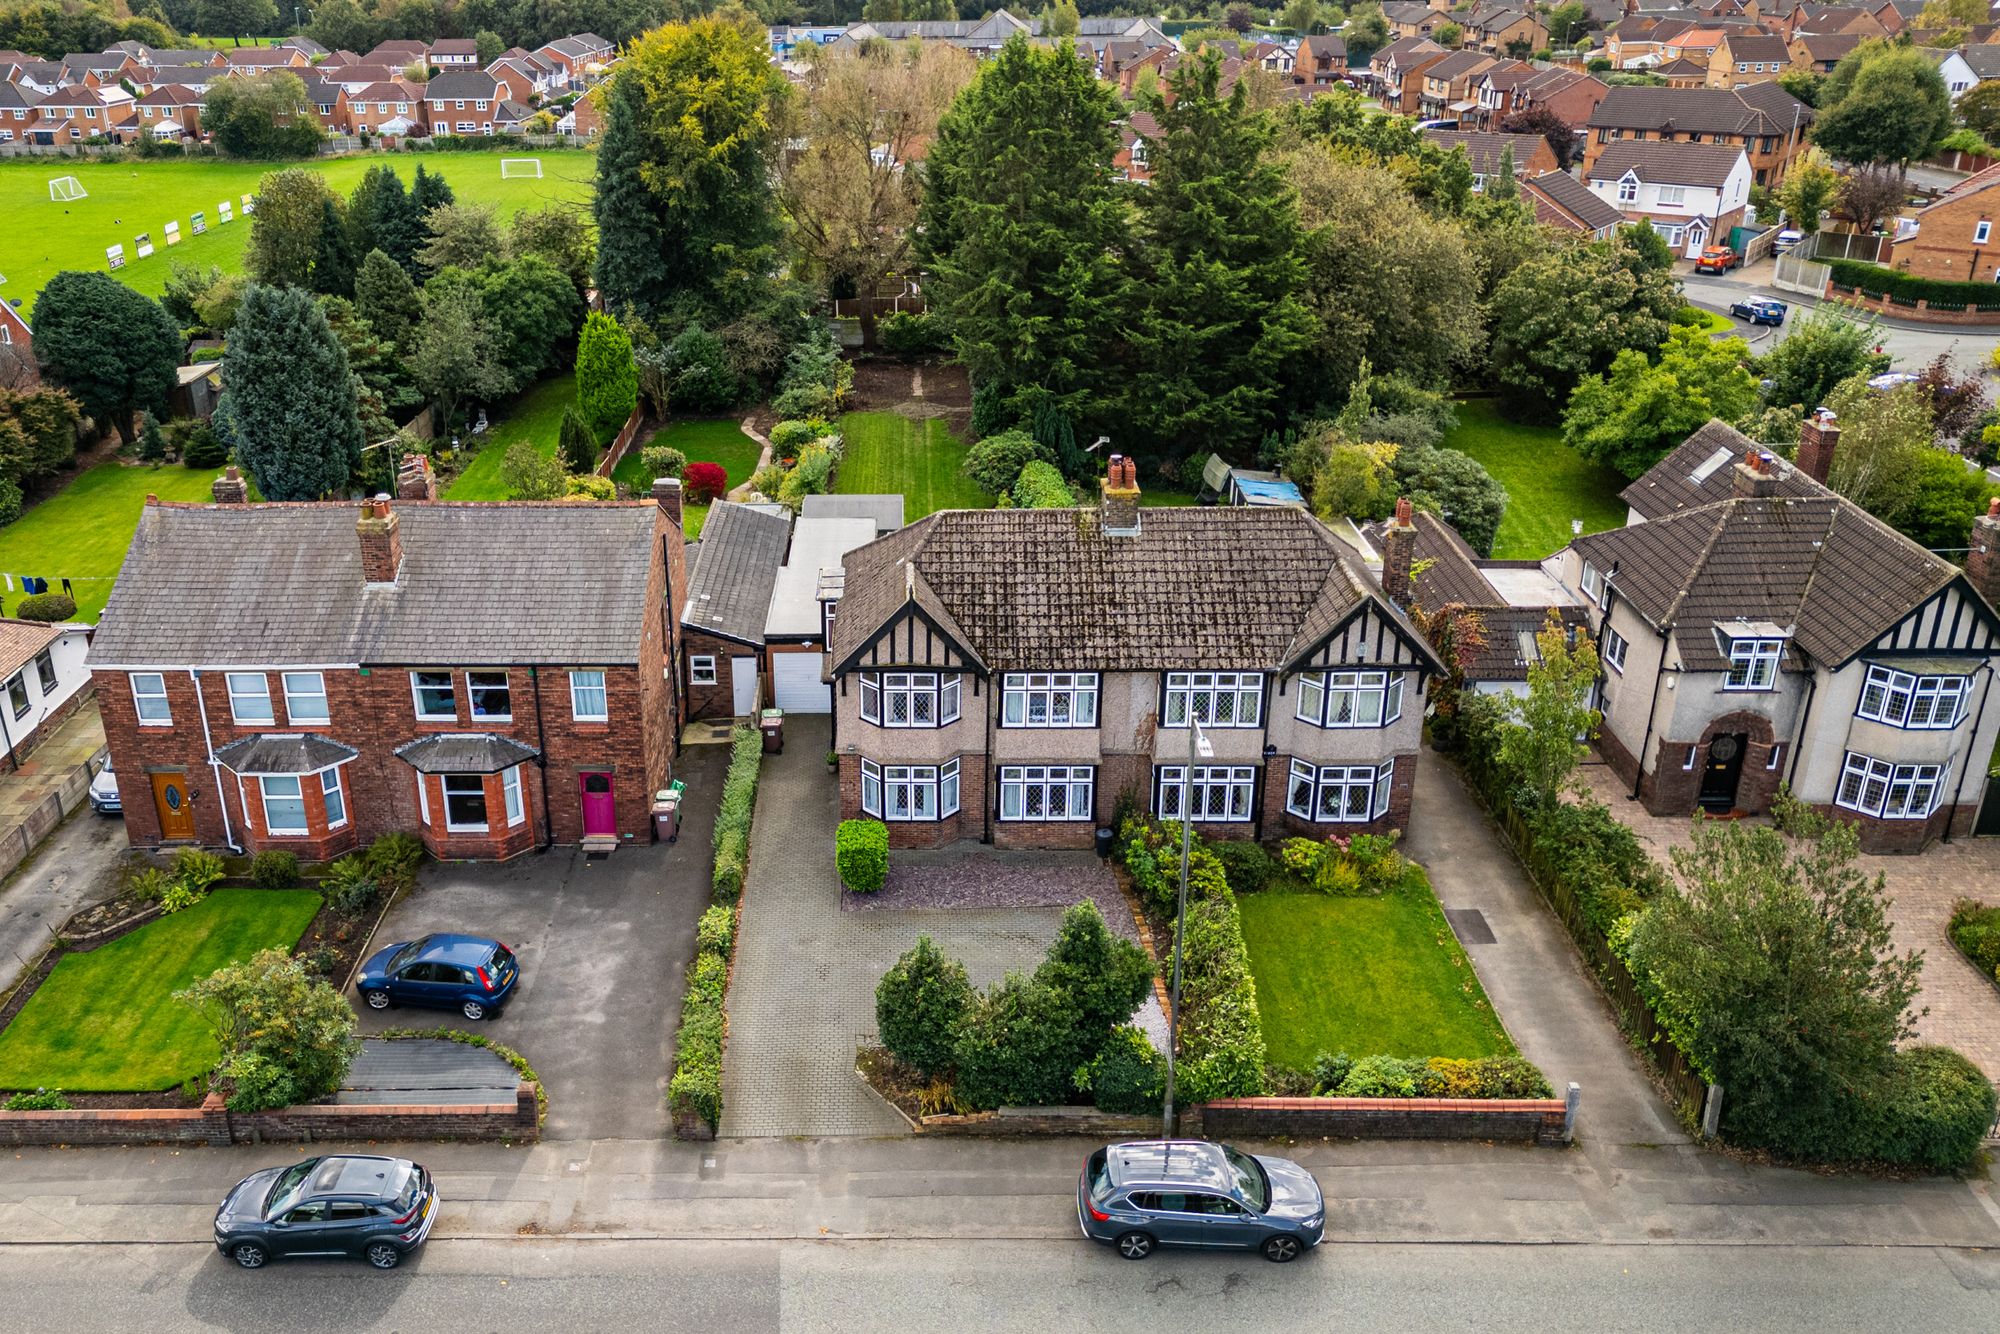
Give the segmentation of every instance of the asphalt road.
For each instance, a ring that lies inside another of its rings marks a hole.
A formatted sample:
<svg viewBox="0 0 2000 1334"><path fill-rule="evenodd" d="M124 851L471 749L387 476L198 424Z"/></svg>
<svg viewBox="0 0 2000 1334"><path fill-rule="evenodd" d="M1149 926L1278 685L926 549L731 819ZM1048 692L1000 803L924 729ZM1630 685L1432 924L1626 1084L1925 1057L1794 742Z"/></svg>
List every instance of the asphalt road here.
<svg viewBox="0 0 2000 1334"><path fill-rule="evenodd" d="M574 1334L597 1330L793 1331L938 1330L1378 1329L1516 1331L1862 1330L1989 1331L2000 1324L2000 1253L1911 1248L1330 1245L1285 1268L1245 1255L1163 1254L1135 1264L1080 1240L1025 1243L822 1242L760 1243L528 1241L433 1241L421 1257L386 1276L349 1264L295 1262L252 1274L237 1270L204 1245L94 1249L37 1245L0 1249L1 1328L43 1331L149 1330L310 1331L559 1329Z"/></svg>
<svg viewBox="0 0 2000 1334"><path fill-rule="evenodd" d="M1919 370L1941 353L1948 354L1963 371L1983 370L1991 365L1990 356L2000 341L2000 326L1962 328L1945 325L1920 325L1883 318L1876 323L1879 339L1899 370ZM1768 286L1772 265L1767 261L1742 272L1720 277L1681 273L1684 298L1698 307L1726 315L1736 301L1766 297L1783 301L1792 309L1785 325L1775 329L1734 319L1736 334L1748 340L1760 355L1789 333L1796 321L1816 304L1809 298Z"/></svg>

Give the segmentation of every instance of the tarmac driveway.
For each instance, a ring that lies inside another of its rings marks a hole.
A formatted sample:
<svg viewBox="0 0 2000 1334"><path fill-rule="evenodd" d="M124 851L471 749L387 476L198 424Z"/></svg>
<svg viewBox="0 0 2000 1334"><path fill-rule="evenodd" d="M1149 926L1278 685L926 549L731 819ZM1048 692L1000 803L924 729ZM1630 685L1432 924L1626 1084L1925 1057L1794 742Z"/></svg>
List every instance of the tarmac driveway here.
<svg viewBox="0 0 2000 1334"><path fill-rule="evenodd" d="M727 757L727 746L687 747L676 772L689 786L678 843L625 847L600 860L587 860L579 849L559 848L499 863L460 862L426 865L417 890L393 908L375 935L373 949L439 930L489 936L509 945L521 962L521 981L499 1018L474 1026L454 1012L402 1008L386 1012L360 1011L363 1034L395 1027L453 1027L478 1031L520 1052L543 1079L550 1104L543 1137L550 1140L656 1138L671 1133L664 1098L696 922L708 901L712 868L712 827Z"/></svg>

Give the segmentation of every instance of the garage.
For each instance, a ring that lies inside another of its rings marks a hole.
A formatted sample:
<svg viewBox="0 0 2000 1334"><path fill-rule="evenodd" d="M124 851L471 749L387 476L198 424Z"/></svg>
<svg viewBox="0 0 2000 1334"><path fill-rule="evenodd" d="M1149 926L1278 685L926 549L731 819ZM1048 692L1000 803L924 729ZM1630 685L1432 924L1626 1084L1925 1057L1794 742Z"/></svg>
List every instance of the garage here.
<svg viewBox="0 0 2000 1334"><path fill-rule="evenodd" d="M820 680L822 657L817 651L774 651L770 654L771 676L775 706L788 713L830 713L832 705L831 687Z"/></svg>

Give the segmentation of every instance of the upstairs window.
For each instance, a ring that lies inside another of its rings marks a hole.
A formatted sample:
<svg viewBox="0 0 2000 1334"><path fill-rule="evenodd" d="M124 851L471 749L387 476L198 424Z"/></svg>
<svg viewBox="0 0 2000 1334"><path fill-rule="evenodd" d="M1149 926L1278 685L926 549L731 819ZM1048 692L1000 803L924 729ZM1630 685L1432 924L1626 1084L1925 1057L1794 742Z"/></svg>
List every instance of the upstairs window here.
<svg viewBox="0 0 2000 1334"><path fill-rule="evenodd" d="M282 675L289 724L329 722L330 714L323 674L318 672L287 672Z"/></svg>
<svg viewBox="0 0 2000 1334"><path fill-rule="evenodd" d="M129 678L136 714L141 725L165 726L171 725L172 717L163 675L159 673L132 673Z"/></svg>
<svg viewBox="0 0 2000 1334"><path fill-rule="evenodd" d="M1658 203L1663 206L1679 206L1683 204L1685 197L1685 188L1681 186L1661 186L1658 191Z"/></svg>
<svg viewBox="0 0 2000 1334"><path fill-rule="evenodd" d="M1625 638L1613 628L1607 625L1604 629L1602 655L1604 662L1614 670L1622 674L1629 645Z"/></svg>
<svg viewBox="0 0 2000 1334"><path fill-rule="evenodd" d="M962 677L956 673L947 675L925 672L863 673L860 684L862 718L883 728L929 728L956 721L960 716Z"/></svg>
<svg viewBox="0 0 2000 1334"><path fill-rule="evenodd" d="M1782 639L1731 639L1728 644L1729 667L1725 679L1725 690L1769 690L1775 686L1778 663L1783 650Z"/></svg>
<svg viewBox="0 0 2000 1334"><path fill-rule="evenodd" d="M1003 679L1002 725L1010 727L1059 728L1094 727L1097 721L1099 678L1096 673L1009 673Z"/></svg>
<svg viewBox="0 0 2000 1334"><path fill-rule="evenodd" d="M508 721L512 719L510 679L505 671L468 672L468 691L471 715L474 719L492 722Z"/></svg>
<svg viewBox="0 0 2000 1334"><path fill-rule="evenodd" d="M573 671L569 673L573 719L580 722L608 722L608 699L604 671L590 671Z"/></svg>
<svg viewBox="0 0 2000 1334"><path fill-rule="evenodd" d="M451 672L419 672L411 672L411 677L417 719L425 721L456 721L457 717L453 679Z"/></svg>
<svg viewBox="0 0 2000 1334"><path fill-rule="evenodd" d="M44 647L33 659L41 694L45 696L54 692L57 687L58 680L53 663L52 650Z"/></svg>
<svg viewBox="0 0 2000 1334"><path fill-rule="evenodd" d="M1325 728L1376 728L1398 721L1401 714L1403 687L1402 674L1383 671L1336 671L1300 676L1296 715L1300 720Z"/></svg>
<svg viewBox="0 0 2000 1334"><path fill-rule="evenodd" d="M233 721L240 724L270 724L275 720L267 675L260 673L227 673L226 679Z"/></svg>
<svg viewBox="0 0 2000 1334"><path fill-rule="evenodd" d="M1171 728L1188 727L1190 717L1204 727L1223 728L1253 728L1260 725L1263 676L1257 673L1180 672L1167 674L1160 725Z"/></svg>
<svg viewBox="0 0 2000 1334"><path fill-rule="evenodd" d="M1583 564L1581 580L1581 587L1584 594L1601 609L1608 605L1609 595L1609 582L1594 564L1586 560Z"/></svg>
<svg viewBox="0 0 2000 1334"><path fill-rule="evenodd" d="M1861 718L1911 730L1946 730L1956 727L1963 718L1970 689L1970 678L1953 675L1915 675L1877 664L1869 666L1855 715Z"/></svg>

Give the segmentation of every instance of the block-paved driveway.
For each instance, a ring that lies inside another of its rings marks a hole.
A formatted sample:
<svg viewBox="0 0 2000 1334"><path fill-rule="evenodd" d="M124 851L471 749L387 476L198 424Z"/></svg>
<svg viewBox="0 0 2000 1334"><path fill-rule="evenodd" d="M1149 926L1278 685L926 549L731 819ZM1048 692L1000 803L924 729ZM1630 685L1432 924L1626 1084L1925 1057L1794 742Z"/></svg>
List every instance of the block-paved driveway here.
<svg viewBox="0 0 2000 1334"><path fill-rule="evenodd" d="M899 1116L861 1083L853 1068L856 1045L875 1036L874 989L881 976L920 934L930 934L946 954L962 959L975 985L984 986L1012 970L1031 971L1059 929L1062 908L842 911L832 849L838 818L838 785L823 763L830 744L830 723L825 719L791 714L786 721L786 752L764 759L753 829L752 855L728 1004L729 1021L721 1133L726 1137L880 1135L904 1132Z"/></svg>

